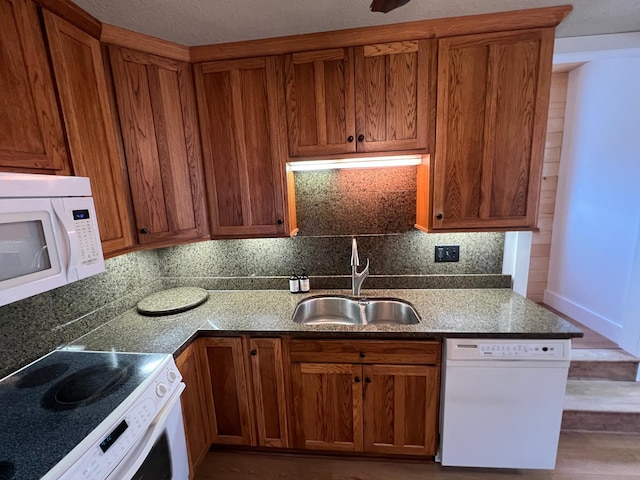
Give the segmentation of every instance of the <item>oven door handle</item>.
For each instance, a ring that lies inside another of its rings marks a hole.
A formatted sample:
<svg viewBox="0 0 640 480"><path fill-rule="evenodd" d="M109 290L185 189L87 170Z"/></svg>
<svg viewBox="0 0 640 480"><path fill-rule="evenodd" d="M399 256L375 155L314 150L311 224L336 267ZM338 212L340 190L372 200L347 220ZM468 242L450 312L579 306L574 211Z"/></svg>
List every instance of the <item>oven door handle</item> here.
<svg viewBox="0 0 640 480"><path fill-rule="evenodd" d="M181 394L186 387L184 383L181 383L154 422L140 440L134 449L129 452L107 478L107 480L130 480L143 463L156 442L163 432L166 423L176 405L179 401Z"/></svg>

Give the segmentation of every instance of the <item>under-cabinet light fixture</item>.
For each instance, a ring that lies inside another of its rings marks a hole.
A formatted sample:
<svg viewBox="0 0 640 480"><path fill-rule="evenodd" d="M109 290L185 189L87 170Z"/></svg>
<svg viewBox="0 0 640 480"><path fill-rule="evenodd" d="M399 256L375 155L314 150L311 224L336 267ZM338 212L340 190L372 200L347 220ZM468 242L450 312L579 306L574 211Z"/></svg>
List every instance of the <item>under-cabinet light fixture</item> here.
<svg viewBox="0 0 640 480"><path fill-rule="evenodd" d="M422 163L422 156L418 155L403 155L401 156L368 157L349 159L313 160L296 161L287 163L288 169L292 171L308 171L337 169L369 168L384 167L395 167L417 165Z"/></svg>

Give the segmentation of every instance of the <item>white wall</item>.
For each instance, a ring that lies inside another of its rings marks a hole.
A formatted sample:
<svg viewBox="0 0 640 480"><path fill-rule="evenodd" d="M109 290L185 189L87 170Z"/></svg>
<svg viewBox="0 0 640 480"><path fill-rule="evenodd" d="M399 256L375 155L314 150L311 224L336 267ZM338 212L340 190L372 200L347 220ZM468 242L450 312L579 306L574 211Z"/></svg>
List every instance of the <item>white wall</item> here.
<svg viewBox="0 0 640 480"><path fill-rule="evenodd" d="M548 284L544 299L546 303L577 319L636 354L640 354L640 57L591 61L570 72L564 137L550 259Z"/></svg>
<svg viewBox="0 0 640 480"><path fill-rule="evenodd" d="M503 259L503 268L502 273L506 275L511 275L512 279L512 288L515 292L520 294L526 298L527 292L532 239L532 232L528 231L518 231L516 232L506 232Z"/></svg>

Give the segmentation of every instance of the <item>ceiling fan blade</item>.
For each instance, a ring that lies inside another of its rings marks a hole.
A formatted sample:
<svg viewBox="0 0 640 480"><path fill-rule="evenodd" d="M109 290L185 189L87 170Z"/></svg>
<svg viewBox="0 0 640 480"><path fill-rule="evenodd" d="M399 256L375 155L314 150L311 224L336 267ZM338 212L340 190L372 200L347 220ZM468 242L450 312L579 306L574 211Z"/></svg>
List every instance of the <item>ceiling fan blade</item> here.
<svg viewBox="0 0 640 480"><path fill-rule="evenodd" d="M387 13L391 11L408 3L411 0L373 0L369 9L374 12L378 12Z"/></svg>

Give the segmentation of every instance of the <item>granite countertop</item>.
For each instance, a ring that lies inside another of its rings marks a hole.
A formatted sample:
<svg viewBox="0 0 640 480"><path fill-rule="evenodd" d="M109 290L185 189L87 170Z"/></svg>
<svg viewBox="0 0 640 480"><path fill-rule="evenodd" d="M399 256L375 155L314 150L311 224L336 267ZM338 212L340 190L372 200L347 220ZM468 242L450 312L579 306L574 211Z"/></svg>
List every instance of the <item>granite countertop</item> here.
<svg viewBox="0 0 640 480"><path fill-rule="evenodd" d="M402 338L477 337L506 338L569 338L582 336L582 332L573 325L509 289L394 289L390 290L364 290L362 294L371 297L396 297L412 303L420 316L421 322L414 325L376 325L358 326L336 325L299 325L290 320L296 305L303 297L321 294L350 295L348 290L319 290L297 295L281 290L227 290L209 291L209 299L197 308L183 313L156 317L144 317L133 308L72 343L90 350L114 350L124 352L149 352L179 354L194 336L215 336L245 334L266 335L288 334L298 336L331 338L344 336Z"/></svg>

